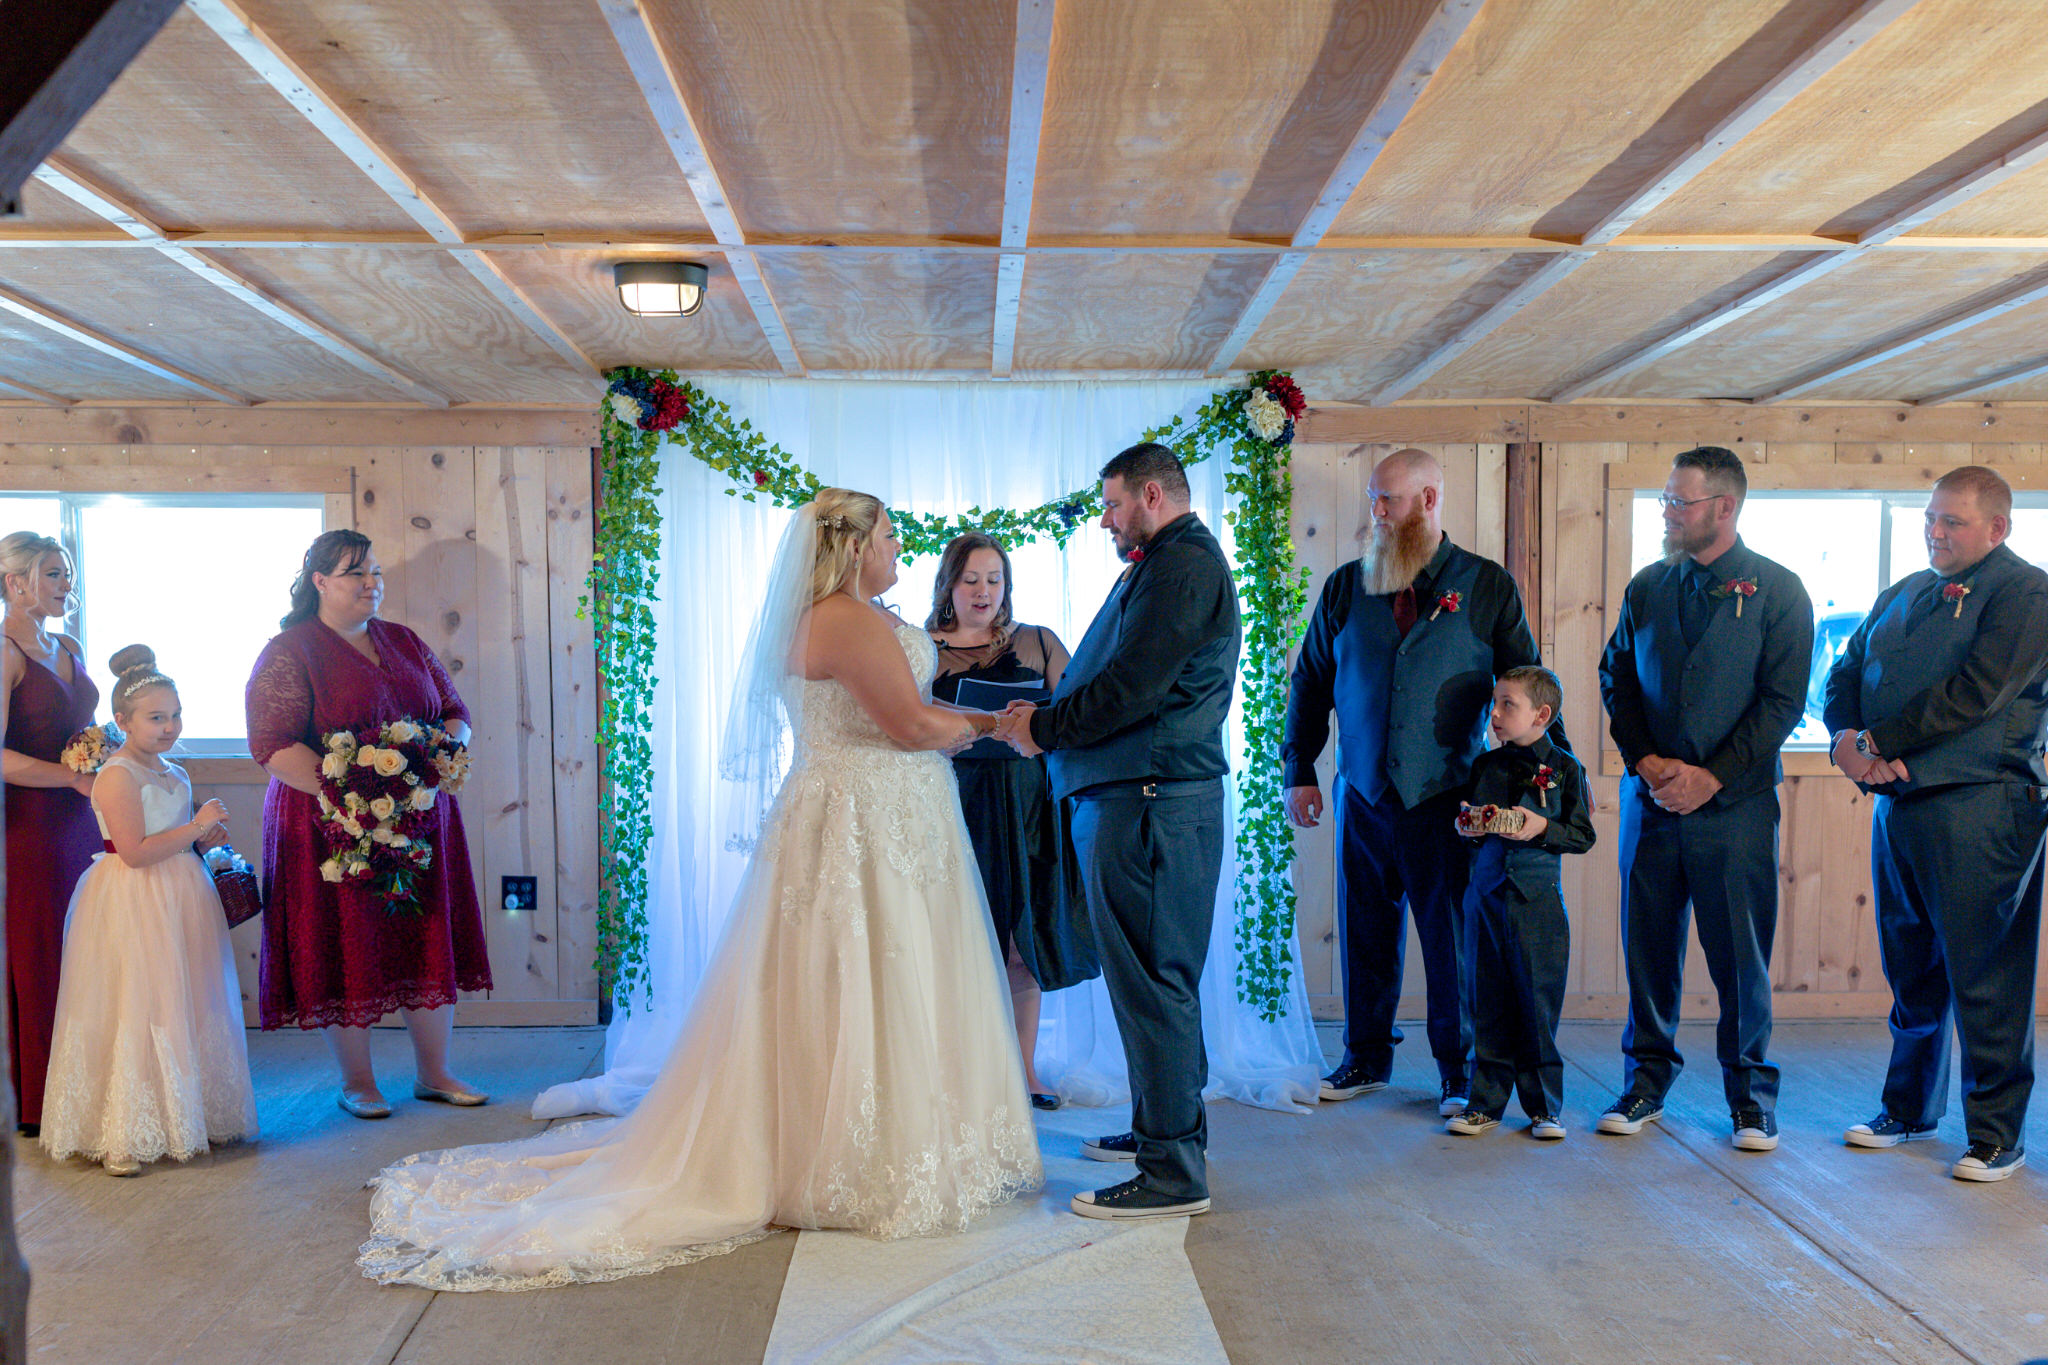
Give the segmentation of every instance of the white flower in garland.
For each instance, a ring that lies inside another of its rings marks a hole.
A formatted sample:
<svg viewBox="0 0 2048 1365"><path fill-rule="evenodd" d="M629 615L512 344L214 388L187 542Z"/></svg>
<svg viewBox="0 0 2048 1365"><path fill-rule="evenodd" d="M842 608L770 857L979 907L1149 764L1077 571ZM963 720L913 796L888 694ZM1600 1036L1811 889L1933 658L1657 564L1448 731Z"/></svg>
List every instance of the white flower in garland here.
<svg viewBox="0 0 2048 1365"><path fill-rule="evenodd" d="M1263 389L1253 390L1245 402L1244 411L1251 431L1262 440L1270 442L1278 438L1285 429L1288 419L1286 408Z"/></svg>
<svg viewBox="0 0 2048 1365"><path fill-rule="evenodd" d="M607 401L613 416L622 424L629 427L637 427L644 415L643 405L630 395L620 392L612 392Z"/></svg>

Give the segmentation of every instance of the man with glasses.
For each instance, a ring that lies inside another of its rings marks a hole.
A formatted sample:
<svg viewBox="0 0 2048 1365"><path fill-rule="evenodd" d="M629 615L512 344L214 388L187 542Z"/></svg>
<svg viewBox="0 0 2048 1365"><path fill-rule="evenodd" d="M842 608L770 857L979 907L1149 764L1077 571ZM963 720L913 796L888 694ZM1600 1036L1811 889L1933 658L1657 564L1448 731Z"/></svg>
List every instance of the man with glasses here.
<svg viewBox="0 0 2048 1365"><path fill-rule="evenodd" d="M1967 466L1947 472L1935 485L1924 519L1929 566L1882 592L1829 674L1824 719L1834 738L1832 757L1845 774L1873 795L1872 870L1883 969L1896 998L1890 1017L1893 1046L1879 1114L1844 1134L1851 1146L1879 1149L1934 1136L1948 1094L1951 1017L1961 1038L1967 1152L1950 1168L1958 1180L2003 1181L2024 1163L2023 1127L2033 1081L2034 1001L2048 808L2048 575L2007 546L2013 494L2005 480L1987 467Z"/></svg>
<svg viewBox="0 0 2048 1365"><path fill-rule="evenodd" d="M1449 1117L1466 1109L1473 1034L1471 987L1474 947L1464 907L1471 850L1454 830L1458 809L1484 741L1496 680L1511 669L1541 663L1515 582L1501 565L1452 544L1440 529L1444 471L1429 452L1409 447L1386 456L1369 475L1370 529L1362 557L1338 567L1326 582L1294 665L1282 755L1289 817L1301 828L1319 824L1324 802L1314 765L1328 738L1333 708L1340 731L1335 799L1338 850L1337 891L1346 1016L1344 1059L1319 1087L1322 1100L1342 1101L1387 1087L1400 1031L1394 1021L1402 982L1406 911L1412 911L1424 956L1429 1042L1440 1076L1439 1113ZM1548 737L1567 749L1561 723L1553 721Z"/></svg>
<svg viewBox="0 0 2048 1365"><path fill-rule="evenodd" d="M1720 1007L1717 1047L1736 1148L1762 1152L1776 1148L1779 1069L1765 1059L1772 1026L1770 962L1778 905L1780 750L1803 716L1814 630L1811 601L1796 573L1746 547L1737 529L1748 486L1742 462L1730 449L1708 445L1677 454L1663 494L1664 557L1630 581L1599 670L1615 743L1628 770L1620 793L1621 924L1629 992L1624 1093L1597 1121L1601 1133L1627 1135L1662 1117L1664 1099L1683 1063L1676 1041L1689 917L1694 916Z"/></svg>

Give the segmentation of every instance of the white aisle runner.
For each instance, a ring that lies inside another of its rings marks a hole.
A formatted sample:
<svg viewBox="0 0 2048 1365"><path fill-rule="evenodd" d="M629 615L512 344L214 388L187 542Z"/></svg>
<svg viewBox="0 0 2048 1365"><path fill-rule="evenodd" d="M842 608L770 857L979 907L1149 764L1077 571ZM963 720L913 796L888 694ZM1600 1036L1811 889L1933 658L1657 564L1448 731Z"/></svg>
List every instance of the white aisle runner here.
<svg viewBox="0 0 2048 1365"><path fill-rule="evenodd" d="M1072 1194L1129 1178L1130 1164L1093 1162L1079 1155L1079 1140L1128 1125L1127 1109L1068 1109L1037 1116L1046 1172L1045 1189L989 1215L965 1234L882 1242L843 1232L802 1232L791 1259L765 1357L766 1365L934 1365L938 1362L999 1361L1007 1365L1229 1365L1184 1249L1188 1219L1120 1223L1079 1218L1068 1209Z"/></svg>

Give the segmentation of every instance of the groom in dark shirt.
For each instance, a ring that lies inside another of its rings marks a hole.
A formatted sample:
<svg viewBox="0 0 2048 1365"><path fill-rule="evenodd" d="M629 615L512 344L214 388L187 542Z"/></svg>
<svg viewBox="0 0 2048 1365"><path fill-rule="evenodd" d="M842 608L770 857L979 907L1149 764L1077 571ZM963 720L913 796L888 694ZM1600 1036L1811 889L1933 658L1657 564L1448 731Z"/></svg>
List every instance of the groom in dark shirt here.
<svg viewBox="0 0 2048 1365"><path fill-rule="evenodd" d="M1075 1213L1106 1220L1172 1216L1207 1212L1206 1119L1201 1093L1208 1077L1198 991L1212 926L1223 848L1224 726L1243 640L1232 573L1216 538L1192 512L1186 473L1170 448L1147 442L1121 452L1101 470L1105 526L1129 565L1078 646L1050 702L1041 707L1013 703L999 734L1028 756L1045 750L1056 795L1065 801L1105 980L1126 1055L1132 1099L1132 1132L1085 1141L1084 1154L1102 1161L1136 1161L1135 1178L1072 1198Z"/></svg>

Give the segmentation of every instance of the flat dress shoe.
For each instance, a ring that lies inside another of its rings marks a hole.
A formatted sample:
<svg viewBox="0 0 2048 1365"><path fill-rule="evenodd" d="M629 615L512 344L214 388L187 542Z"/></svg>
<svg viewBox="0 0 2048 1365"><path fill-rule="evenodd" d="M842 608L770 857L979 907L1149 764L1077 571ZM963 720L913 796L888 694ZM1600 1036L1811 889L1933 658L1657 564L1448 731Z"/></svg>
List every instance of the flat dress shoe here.
<svg viewBox="0 0 2048 1365"><path fill-rule="evenodd" d="M1125 1220L1191 1216L1208 1212L1212 1202L1206 1197L1192 1199L1155 1192L1143 1186L1138 1178L1105 1189L1078 1193L1071 1200L1072 1212L1084 1217L1111 1220Z"/></svg>
<svg viewBox="0 0 2048 1365"><path fill-rule="evenodd" d="M121 1177L133 1177L141 1172L141 1164L132 1157L118 1157L110 1156L101 1161L103 1171L110 1176Z"/></svg>
<svg viewBox="0 0 2048 1365"><path fill-rule="evenodd" d="M1950 1170L1955 1179L1976 1182L1991 1182L2005 1180L2026 1163L2023 1149L2003 1148L1991 1143L1973 1142Z"/></svg>
<svg viewBox="0 0 2048 1365"><path fill-rule="evenodd" d="M1847 1145L1872 1149L1891 1148L1904 1142L1933 1139L1937 1132L1937 1125L1913 1126L1887 1113L1882 1112L1867 1122L1852 1125L1844 1132L1844 1140Z"/></svg>
<svg viewBox="0 0 2048 1365"><path fill-rule="evenodd" d="M1321 1080L1318 1091L1320 1100L1331 1102L1346 1100L1359 1095L1385 1089L1388 1084L1387 1078L1375 1076L1362 1066L1343 1065Z"/></svg>
<svg viewBox="0 0 2048 1365"><path fill-rule="evenodd" d="M1775 1150L1780 1141L1773 1112L1752 1108L1735 1111L1731 1117L1733 1129L1732 1144L1738 1150L1759 1152Z"/></svg>
<svg viewBox="0 0 2048 1365"><path fill-rule="evenodd" d="M482 1106L488 1102L489 1096L483 1093L464 1090L441 1090L416 1081L412 1091L416 1099L466 1107Z"/></svg>
<svg viewBox="0 0 2048 1365"><path fill-rule="evenodd" d="M388 1118L392 1112L388 1103L382 1100L357 1099L344 1090L338 1094L338 1107L345 1112L360 1119L371 1120Z"/></svg>
<svg viewBox="0 0 2048 1365"><path fill-rule="evenodd" d="M1635 1135L1647 1124L1661 1119L1664 1112L1660 1102L1637 1096L1623 1096L1607 1109L1597 1121L1596 1128L1599 1133L1614 1135Z"/></svg>

